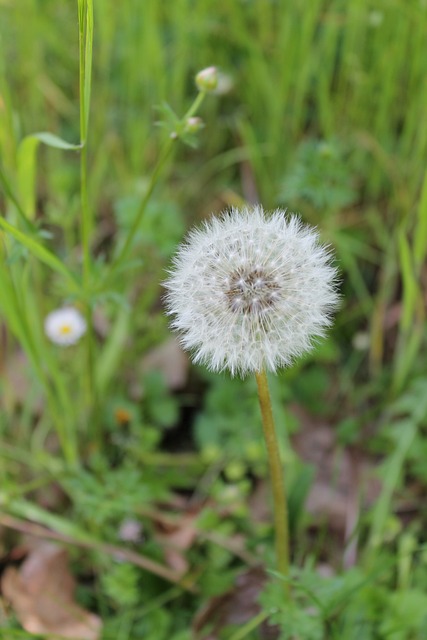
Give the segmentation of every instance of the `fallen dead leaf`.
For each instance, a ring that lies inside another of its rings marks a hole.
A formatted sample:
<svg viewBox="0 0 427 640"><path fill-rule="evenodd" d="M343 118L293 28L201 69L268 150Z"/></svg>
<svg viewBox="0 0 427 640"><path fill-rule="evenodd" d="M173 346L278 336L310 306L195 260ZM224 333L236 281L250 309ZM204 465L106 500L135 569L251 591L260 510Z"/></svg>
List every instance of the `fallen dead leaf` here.
<svg viewBox="0 0 427 640"><path fill-rule="evenodd" d="M29 396L33 393L33 402L32 407L34 414L40 414L43 409L43 395L39 392L35 393L29 374L29 365L28 360L23 351L16 350L2 363L1 374L4 387L2 395L2 409L11 415L15 407L27 401Z"/></svg>
<svg viewBox="0 0 427 640"><path fill-rule="evenodd" d="M257 480L252 493L249 499L249 506L252 520L256 523L262 523L271 522L272 517L271 504L271 487L269 481L265 479Z"/></svg>
<svg viewBox="0 0 427 640"><path fill-rule="evenodd" d="M68 566L68 554L66 550L50 542L41 542L34 546L18 571L12 567L7 568L2 577L1 586L3 595L10 603L23 627L27 632L37 634L46 634L46 638L65 638L75 640L98 640L102 624L100 618L77 605L74 600L75 583Z"/></svg>
<svg viewBox="0 0 427 640"><path fill-rule="evenodd" d="M315 479L306 502L305 509L315 518L326 519L330 528L344 537L350 537L358 520L359 494L363 494L363 507L370 506L378 497L380 490L380 484L374 473L375 465L369 457L348 449L340 449L336 441L336 433L332 428L308 415L299 407L293 409L300 421L302 427L293 439L293 447L303 461L312 464L316 469Z"/></svg>
<svg viewBox="0 0 427 640"><path fill-rule="evenodd" d="M149 371L160 371L163 375L168 389L172 391L182 389L185 385L187 381L189 368L189 361L187 356L175 338L172 338L149 352L142 361L141 372L145 373Z"/></svg>
<svg viewBox="0 0 427 640"><path fill-rule="evenodd" d="M164 546L164 553L167 564L180 576L185 575L189 569L189 564L184 552L188 550L194 542L197 536L196 520L199 514L198 511L189 511L185 513L174 523L156 520L157 530L155 537Z"/></svg>

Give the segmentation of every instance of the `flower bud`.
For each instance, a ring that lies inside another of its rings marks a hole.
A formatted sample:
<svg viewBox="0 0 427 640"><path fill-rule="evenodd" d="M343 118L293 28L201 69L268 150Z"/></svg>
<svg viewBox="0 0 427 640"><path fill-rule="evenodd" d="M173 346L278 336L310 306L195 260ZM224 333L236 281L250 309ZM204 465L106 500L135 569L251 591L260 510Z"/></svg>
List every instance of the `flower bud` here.
<svg viewBox="0 0 427 640"><path fill-rule="evenodd" d="M185 133L194 134L198 133L205 126L203 121L201 118L197 117L190 117L186 119L184 131Z"/></svg>
<svg viewBox="0 0 427 640"><path fill-rule="evenodd" d="M210 92L214 91L217 87L218 83L218 72L216 66L212 66L202 70L196 75L195 80L197 88L202 92Z"/></svg>

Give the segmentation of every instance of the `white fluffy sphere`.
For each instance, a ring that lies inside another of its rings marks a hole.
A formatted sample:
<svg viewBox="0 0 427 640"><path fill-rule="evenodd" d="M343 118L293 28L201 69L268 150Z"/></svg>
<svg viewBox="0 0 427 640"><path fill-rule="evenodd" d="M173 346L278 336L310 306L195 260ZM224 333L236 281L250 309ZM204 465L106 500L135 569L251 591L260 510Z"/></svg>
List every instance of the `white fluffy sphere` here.
<svg viewBox="0 0 427 640"><path fill-rule="evenodd" d="M278 210L267 216L260 205L253 208L233 209L218 218L212 217L202 228L193 230L179 249L165 285L167 289L166 302L168 313L173 317L172 327L180 333L183 347L191 351L194 362L201 362L214 371L230 370L232 375L260 371L264 368L272 370L289 365L293 359L311 348L315 337L322 336L330 323L330 314L337 305L336 270L331 264L331 255L328 249L319 242L318 232L313 228L303 224L297 216Z"/></svg>

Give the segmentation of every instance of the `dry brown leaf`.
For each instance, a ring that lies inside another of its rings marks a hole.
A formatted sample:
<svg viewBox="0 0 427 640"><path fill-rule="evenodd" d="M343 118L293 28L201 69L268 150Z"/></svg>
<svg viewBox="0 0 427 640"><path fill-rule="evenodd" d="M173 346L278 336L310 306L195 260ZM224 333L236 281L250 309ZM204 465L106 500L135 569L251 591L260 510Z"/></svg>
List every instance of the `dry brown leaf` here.
<svg viewBox="0 0 427 640"><path fill-rule="evenodd" d="M31 384L31 379L29 373L29 364L26 355L21 350L16 350L7 358L3 364L1 373L4 387L2 398L3 410L8 413L12 414L14 407L28 401L28 397L33 393L33 402L32 409L35 414L41 413L43 409L43 397L41 392L34 393L34 385Z"/></svg>
<svg viewBox="0 0 427 640"><path fill-rule="evenodd" d="M145 356L142 362L142 373L150 371L160 371L163 375L168 389L172 391L182 389L185 385L187 381L189 366L189 362L188 358L175 338L174 337L152 350Z"/></svg>
<svg viewBox="0 0 427 640"><path fill-rule="evenodd" d="M249 499L249 504L252 522L261 523L271 522L272 517L271 504L271 487L268 480L263 479L261 480L257 480L252 493Z"/></svg>
<svg viewBox="0 0 427 640"><path fill-rule="evenodd" d="M100 618L77 605L73 599L75 584L68 565L68 554L66 550L52 543L42 542L33 548L19 570L10 567L4 572L1 584L3 595L11 604L23 628L30 633L47 634L47 638L65 638L75 640L98 640L102 624Z"/></svg>
<svg viewBox="0 0 427 640"><path fill-rule="evenodd" d="M329 426L311 417L298 407L294 409L300 419L301 429L293 439L293 447L302 460L313 465L316 471L315 480L312 486L305 506L307 511L316 518L327 519L330 528L344 536L350 536L356 524L358 516L360 486L362 488L364 506L368 506L374 502L380 491L379 481L374 475L374 463L367 457L348 449L339 449L336 440L336 432Z"/></svg>
<svg viewBox="0 0 427 640"><path fill-rule="evenodd" d="M191 547L197 536L196 520L198 516L198 512L189 512L182 515L182 517L174 524L162 522L157 522L158 530L156 537L164 546L164 552L167 563L171 568L181 576L185 575L189 569L189 564L183 552Z"/></svg>

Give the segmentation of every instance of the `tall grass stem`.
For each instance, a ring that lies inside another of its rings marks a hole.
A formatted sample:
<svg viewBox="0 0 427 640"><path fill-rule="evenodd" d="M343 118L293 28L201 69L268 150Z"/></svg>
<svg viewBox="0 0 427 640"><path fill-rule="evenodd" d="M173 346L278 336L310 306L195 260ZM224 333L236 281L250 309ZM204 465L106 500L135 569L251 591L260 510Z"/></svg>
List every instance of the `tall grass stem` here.
<svg viewBox="0 0 427 640"><path fill-rule="evenodd" d="M88 131L90 107L91 79L93 39L93 0L78 0L79 34L79 78L80 100L80 138L81 146L80 163L81 215L81 237L83 257L83 287L85 295L85 313L88 330L85 340L87 365L86 372L86 390L87 418L92 425L92 434L95 445L99 445L100 436L97 415L98 404L95 380L94 361L94 353L95 347L92 314L92 305L88 298L91 285L91 256L90 243L93 227L93 213L89 202L88 187Z"/></svg>

